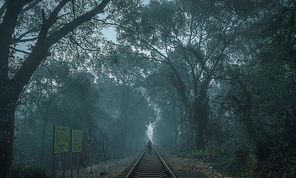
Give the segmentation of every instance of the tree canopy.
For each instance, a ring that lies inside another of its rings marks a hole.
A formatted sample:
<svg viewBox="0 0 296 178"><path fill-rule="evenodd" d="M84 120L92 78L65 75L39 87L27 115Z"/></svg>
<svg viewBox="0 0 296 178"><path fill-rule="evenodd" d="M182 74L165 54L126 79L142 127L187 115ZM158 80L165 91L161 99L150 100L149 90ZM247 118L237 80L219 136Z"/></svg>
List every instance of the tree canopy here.
<svg viewBox="0 0 296 178"><path fill-rule="evenodd" d="M295 67L295 20L296 4L294 0L280 1L272 0L227 0L215 1L193 0L152 0L148 1L134 0L101 1L91 0L0 0L0 171L5 177L10 177L11 167L16 163L28 162L47 169L51 166L50 159L52 144L52 126L58 124L83 131L84 148L90 147L87 133L91 127L93 134L94 162L126 156L142 148L145 140L151 139L146 132L149 127L153 127L152 139L154 144L164 149L208 160L213 161L229 174L239 177L295 177L295 120L296 116ZM112 41L102 32L107 29L115 29L116 40Z"/></svg>

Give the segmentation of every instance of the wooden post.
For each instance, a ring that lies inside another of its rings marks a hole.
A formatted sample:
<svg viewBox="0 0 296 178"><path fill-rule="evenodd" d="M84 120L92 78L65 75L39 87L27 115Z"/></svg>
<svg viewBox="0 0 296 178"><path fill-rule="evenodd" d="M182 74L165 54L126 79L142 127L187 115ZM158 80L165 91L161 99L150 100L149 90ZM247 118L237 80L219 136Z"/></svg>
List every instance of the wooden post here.
<svg viewBox="0 0 296 178"><path fill-rule="evenodd" d="M55 153L53 153L53 158L52 171L52 178L54 178L54 174L55 160Z"/></svg>
<svg viewBox="0 0 296 178"><path fill-rule="evenodd" d="M91 127L89 130L89 140L90 154L90 177L92 177L92 145L93 141Z"/></svg>
<svg viewBox="0 0 296 178"><path fill-rule="evenodd" d="M103 151L104 161L106 165L106 156L104 142L104 134L103 129L101 130L102 134L102 145Z"/></svg>
<svg viewBox="0 0 296 178"><path fill-rule="evenodd" d="M66 152L64 152L63 155L63 178L65 178L65 158Z"/></svg>

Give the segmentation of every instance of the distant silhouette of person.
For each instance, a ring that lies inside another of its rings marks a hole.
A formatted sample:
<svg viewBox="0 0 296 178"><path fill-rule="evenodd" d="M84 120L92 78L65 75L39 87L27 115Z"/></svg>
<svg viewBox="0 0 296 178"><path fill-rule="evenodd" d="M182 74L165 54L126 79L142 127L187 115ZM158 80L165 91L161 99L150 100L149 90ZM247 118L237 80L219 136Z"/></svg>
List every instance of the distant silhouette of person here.
<svg viewBox="0 0 296 178"><path fill-rule="evenodd" d="M79 170L81 165L85 168L86 168L86 167L83 162L84 158L84 153L82 150L79 154Z"/></svg>
<svg viewBox="0 0 296 178"><path fill-rule="evenodd" d="M147 148L148 150L150 156L151 154L152 144L150 139L147 144Z"/></svg>

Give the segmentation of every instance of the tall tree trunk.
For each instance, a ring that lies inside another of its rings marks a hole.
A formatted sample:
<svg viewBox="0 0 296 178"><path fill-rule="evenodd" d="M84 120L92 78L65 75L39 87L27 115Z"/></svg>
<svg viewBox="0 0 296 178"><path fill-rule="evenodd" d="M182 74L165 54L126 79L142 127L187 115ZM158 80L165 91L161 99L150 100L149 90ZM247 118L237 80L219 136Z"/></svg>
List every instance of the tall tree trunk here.
<svg viewBox="0 0 296 178"><path fill-rule="evenodd" d="M192 113L190 108L183 106L184 112L183 110L183 115L181 119L181 138L182 139L181 144L181 150L185 150L189 148L189 147L192 143L193 133L194 129L194 125L192 117Z"/></svg>
<svg viewBox="0 0 296 178"><path fill-rule="evenodd" d="M47 134L46 136L48 123L48 118L44 118L43 124L42 127L41 141L40 146L40 158L39 163L40 165L44 165L44 161L45 157L44 159L45 154L46 142L47 139L46 138ZM48 165L47 163L46 167Z"/></svg>
<svg viewBox="0 0 296 178"><path fill-rule="evenodd" d="M120 115L121 129L120 140L119 140L121 147L120 146L121 152L122 154L126 154L128 152L127 149L127 136L128 136L130 132L128 124L129 124L128 119L129 121L129 103L130 95L129 90L127 86L123 86L121 98Z"/></svg>
<svg viewBox="0 0 296 178"><path fill-rule="evenodd" d="M193 123L194 129L194 135L193 142L197 149L200 150L205 148L205 135L204 135L207 125L209 114L208 110L209 110L207 94L206 93L202 93L199 97L197 97L193 103L193 113L194 125Z"/></svg>
<svg viewBox="0 0 296 178"><path fill-rule="evenodd" d="M19 95L16 93L20 93L13 88L7 85L4 85L1 81L0 86L0 92L1 90L0 97L0 170L1 176L5 177L9 177L10 175L10 169L12 164L14 133L14 120L16 107L16 103Z"/></svg>
<svg viewBox="0 0 296 178"><path fill-rule="evenodd" d="M177 143L178 135L178 127L177 112L177 107L175 97L173 97L173 101L172 105L173 109L173 120L174 124L173 122L174 126L174 144L175 146L173 151L176 151L178 146L178 141Z"/></svg>
<svg viewBox="0 0 296 178"><path fill-rule="evenodd" d="M9 67L8 63L9 59L9 49L12 42L12 37L17 24L17 20L22 8L33 0L12 0L7 2L7 7L2 21L0 24L0 90L0 163L0 170L1 176L5 178L9 176L12 163L12 156L14 133L14 116L16 108L16 103L23 88L28 82L35 71L42 61L48 55L48 51L51 46L57 42L71 31L85 22L89 21L93 17L98 14L103 12L104 9L111 0L102 0L100 4L88 12L66 24L49 36L48 31L55 23L58 17L57 17L59 13L68 1L60 1L58 5L48 17L47 19L43 19L43 23L39 32L37 41L33 49L17 72L14 74L13 78L9 79Z"/></svg>

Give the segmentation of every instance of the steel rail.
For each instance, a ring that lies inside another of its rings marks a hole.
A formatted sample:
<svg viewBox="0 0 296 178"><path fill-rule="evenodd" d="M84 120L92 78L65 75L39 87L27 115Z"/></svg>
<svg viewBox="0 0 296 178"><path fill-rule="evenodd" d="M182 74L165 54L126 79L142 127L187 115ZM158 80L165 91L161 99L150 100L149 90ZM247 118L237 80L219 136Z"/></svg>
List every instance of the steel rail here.
<svg viewBox="0 0 296 178"><path fill-rule="evenodd" d="M146 166L148 166L144 163L140 164L142 161L145 162L147 162L147 157L149 159L153 158L148 156L143 160L144 157L146 152L147 152L147 150L146 148L143 152L132 167L126 175L125 178L138 177L139 177L139 171L140 172L142 171L146 172L146 171L150 172L145 174L148 174L147 177L154 177L156 173L156 176L158 171L159 173L159 168L157 168L158 170L154 173L152 172L155 172L150 169L146 170L147 168ZM164 177L176 178L178 178L177 177L174 172L173 172L165 161L157 151L153 147L154 152L155 152L157 160L159 161L158 163L154 163L154 167L158 165L158 164L162 166L159 167L164 171L166 176ZM140 173L140 174L142 177L146 177L146 175L141 175L144 173ZM141 164L144 164L145 165L144 171L143 169L143 165ZM153 174L154 176L152 176ZM163 175L162 176L163 178Z"/></svg>
<svg viewBox="0 0 296 178"><path fill-rule="evenodd" d="M141 155L137 160L136 162L125 177L126 178L130 178L132 174L136 171L137 168L144 156L147 150L146 148Z"/></svg>
<svg viewBox="0 0 296 178"><path fill-rule="evenodd" d="M177 178L177 176L175 174L170 168L166 162L156 150L155 148L154 150L155 152L159 158L165 168L172 178Z"/></svg>

